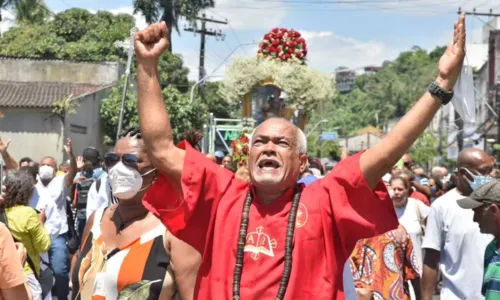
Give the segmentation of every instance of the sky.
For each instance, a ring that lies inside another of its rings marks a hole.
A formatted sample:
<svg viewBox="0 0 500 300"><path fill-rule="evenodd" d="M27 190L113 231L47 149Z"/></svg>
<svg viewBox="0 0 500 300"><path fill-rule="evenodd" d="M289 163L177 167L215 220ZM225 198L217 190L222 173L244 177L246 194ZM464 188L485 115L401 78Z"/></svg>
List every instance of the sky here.
<svg viewBox="0 0 500 300"><path fill-rule="evenodd" d="M276 27L284 27L302 32L308 44L308 66L331 74L339 66L358 68L369 65L381 65L383 61L395 59L400 52L408 50L415 46L430 50L438 46L446 45L452 37L454 21L459 7L466 11L488 12L491 8L494 13L500 13L500 2L491 0L300 0L216 0L216 7L204 11L207 17L227 21L227 25L207 23L207 28L223 31L225 40L207 36L205 66L207 75L213 75L215 80L223 76L225 67L234 57L255 57L257 49L257 44L265 33ZM196 81L198 74L200 36L184 30L185 22L179 25L180 35L173 33L173 52L182 56L186 65L190 68L189 78ZM132 13L132 0L46 0L49 9L56 13L72 7L86 8L92 11L107 10L116 13L121 12ZM467 35L468 43L480 43L482 39L482 28L489 17L467 16ZM147 26L142 15L136 15L136 26L141 29ZM9 20L1 24L2 31L13 24ZM13 17L10 10L2 12L8 19Z"/></svg>

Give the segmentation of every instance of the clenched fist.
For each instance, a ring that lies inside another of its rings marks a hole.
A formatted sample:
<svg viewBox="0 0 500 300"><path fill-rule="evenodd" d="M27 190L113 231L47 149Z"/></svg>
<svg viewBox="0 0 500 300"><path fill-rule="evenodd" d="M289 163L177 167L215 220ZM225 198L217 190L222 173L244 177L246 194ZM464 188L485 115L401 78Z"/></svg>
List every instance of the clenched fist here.
<svg viewBox="0 0 500 300"><path fill-rule="evenodd" d="M135 50L138 62L139 63L147 64L151 63L153 64L157 64L160 56L162 55L169 46L168 33L168 29L165 22L153 24L146 29L135 34Z"/></svg>

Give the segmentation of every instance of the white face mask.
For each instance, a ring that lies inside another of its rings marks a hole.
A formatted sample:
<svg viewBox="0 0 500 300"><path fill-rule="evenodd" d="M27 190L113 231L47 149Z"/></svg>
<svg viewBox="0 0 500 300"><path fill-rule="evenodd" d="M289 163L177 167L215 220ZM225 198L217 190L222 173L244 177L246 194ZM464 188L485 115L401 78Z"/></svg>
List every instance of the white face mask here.
<svg viewBox="0 0 500 300"><path fill-rule="evenodd" d="M143 179L142 177L154 171L156 169L153 169L141 175L137 170L126 166L120 161L108 171L109 180L113 196L114 196L120 199L125 199L125 200L133 198L141 189L143 183Z"/></svg>
<svg viewBox="0 0 500 300"><path fill-rule="evenodd" d="M39 178L42 180L49 180L53 179L54 175L54 168L53 168L50 166L44 165L39 168Z"/></svg>

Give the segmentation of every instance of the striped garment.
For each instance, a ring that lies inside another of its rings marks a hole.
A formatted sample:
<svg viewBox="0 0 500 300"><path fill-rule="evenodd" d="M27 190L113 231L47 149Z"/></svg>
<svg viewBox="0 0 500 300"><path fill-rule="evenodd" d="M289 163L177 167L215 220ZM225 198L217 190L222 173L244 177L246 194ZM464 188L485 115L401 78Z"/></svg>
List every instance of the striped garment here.
<svg viewBox="0 0 500 300"><path fill-rule="evenodd" d="M487 246L485 253L484 266L484 276L482 289L482 293L485 297L486 300L495 300L500 299L500 254L497 250L497 243L496 239L492 239L494 240Z"/></svg>
<svg viewBox="0 0 500 300"><path fill-rule="evenodd" d="M110 250L106 248L100 228L102 217L106 208L101 208L96 211L93 226L73 271L72 278L74 293L71 299L92 300L155 300L159 299L166 300L175 299L175 286L169 257L164 245L164 237L167 229L162 225L152 229L127 246Z"/></svg>

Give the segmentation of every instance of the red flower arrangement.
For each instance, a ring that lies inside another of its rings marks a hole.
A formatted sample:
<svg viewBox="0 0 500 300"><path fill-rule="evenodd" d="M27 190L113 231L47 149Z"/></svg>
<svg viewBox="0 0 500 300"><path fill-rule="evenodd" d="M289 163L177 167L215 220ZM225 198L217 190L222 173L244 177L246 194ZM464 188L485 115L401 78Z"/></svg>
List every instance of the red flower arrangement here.
<svg viewBox="0 0 500 300"><path fill-rule="evenodd" d="M299 62L303 62L307 55L307 47L305 39L301 35L301 34L293 29L289 30L285 28L274 28L268 33L264 35L264 39L259 43L258 57L272 57L273 59L277 59L281 61L298 60Z"/></svg>
<svg viewBox="0 0 500 300"><path fill-rule="evenodd" d="M233 152L232 157L233 155L233 160L236 165L237 168L244 166L247 162L249 153L249 139L248 132L244 131L242 131L236 140L232 141L231 145Z"/></svg>

